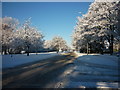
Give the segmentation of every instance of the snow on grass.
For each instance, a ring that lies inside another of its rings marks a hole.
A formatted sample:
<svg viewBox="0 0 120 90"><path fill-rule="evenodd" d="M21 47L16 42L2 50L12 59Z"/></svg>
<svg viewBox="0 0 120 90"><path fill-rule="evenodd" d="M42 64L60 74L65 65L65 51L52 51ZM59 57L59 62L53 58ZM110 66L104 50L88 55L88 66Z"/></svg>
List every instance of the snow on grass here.
<svg viewBox="0 0 120 90"><path fill-rule="evenodd" d="M82 61L92 63L104 65L117 66L118 66L118 57L110 55L104 55L94 54L86 55L80 54L80 55L77 59L77 61Z"/></svg>
<svg viewBox="0 0 120 90"><path fill-rule="evenodd" d="M111 55L106 55L94 54L90 54L88 55L80 53L75 53L77 54L77 58L76 59L71 66L72 67L70 67L66 70L65 71L62 76L65 79L61 79L61 82L59 82L63 84L58 87L61 88L59 87L65 88L118 88L119 76L120 76L118 72L119 68L118 70L118 64L119 60L118 57Z"/></svg>
<svg viewBox="0 0 120 90"><path fill-rule="evenodd" d="M9 68L13 67L27 63L41 60L52 57L58 55L60 55L54 52L49 52L51 53L38 53L37 55L34 53L30 53L30 56L28 56L25 54L19 54L13 55L11 58L11 55L2 55L2 68Z"/></svg>

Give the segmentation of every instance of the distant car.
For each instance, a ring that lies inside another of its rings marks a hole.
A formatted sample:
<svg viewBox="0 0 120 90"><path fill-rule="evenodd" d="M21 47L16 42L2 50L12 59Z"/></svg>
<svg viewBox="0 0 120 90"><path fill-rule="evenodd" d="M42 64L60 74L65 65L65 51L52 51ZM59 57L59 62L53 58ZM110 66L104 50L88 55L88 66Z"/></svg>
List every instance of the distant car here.
<svg viewBox="0 0 120 90"><path fill-rule="evenodd" d="M26 51L21 51L21 54L24 54L25 52Z"/></svg>

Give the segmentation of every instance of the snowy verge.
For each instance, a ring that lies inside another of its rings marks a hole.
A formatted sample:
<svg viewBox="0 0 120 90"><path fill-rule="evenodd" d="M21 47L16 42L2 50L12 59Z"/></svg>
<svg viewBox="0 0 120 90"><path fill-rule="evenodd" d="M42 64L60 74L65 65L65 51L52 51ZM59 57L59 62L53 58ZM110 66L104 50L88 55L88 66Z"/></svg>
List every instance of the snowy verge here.
<svg viewBox="0 0 120 90"><path fill-rule="evenodd" d="M119 86L119 75L120 75L118 71L119 67L118 69L118 64L119 60L118 57L111 55L109 55L91 54L88 55L84 53L77 53L76 51L76 56L77 54L76 60L74 60L73 64L70 64L70 65L64 72L60 77L60 81L59 82L56 86L58 88L105 88L109 89L114 88L118 88Z"/></svg>
<svg viewBox="0 0 120 90"><path fill-rule="evenodd" d="M19 54L13 55L11 58L11 55L2 55L2 68L9 68L24 64L26 63L33 62L45 59L55 56L60 55L55 52L51 52L49 53L39 53L36 55L35 53L31 53L30 56L28 56L25 54Z"/></svg>
<svg viewBox="0 0 120 90"><path fill-rule="evenodd" d="M95 54L91 54L87 55L79 53L77 53L78 56L77 61L80 61L81 63L81 61L95 64L107 65L112 66L118 66L119 58L116 56L105 54L106 55Z"/></svg>

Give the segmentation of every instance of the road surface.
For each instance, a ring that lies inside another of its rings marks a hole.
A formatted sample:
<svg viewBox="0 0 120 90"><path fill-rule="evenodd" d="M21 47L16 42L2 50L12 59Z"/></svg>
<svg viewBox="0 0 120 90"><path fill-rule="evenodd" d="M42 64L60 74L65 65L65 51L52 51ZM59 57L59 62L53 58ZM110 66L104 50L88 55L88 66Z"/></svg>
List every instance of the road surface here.
<svg viewBox="0 0 120 90"><path fill-rule="evenodd" d="M37 61L37 62L25 64L14 68L4 69L2 75L3 73L3 88L45 88L50 87L48 88L53 88L55 87L57 82L59 82L60 75L64 72L66 68L69 68L69 65L72 64L72 63L75 59L74 55L72 53L65 55L61 55L57 56L47 59L45 59L41 61Z"/></svg>
<svg viewBox="0 0 120 90"><path fill-rule="evenodd" d="M120 82L119 78L120 76L119 72L118 72L120 69L118 66L119 60L113 56L101 55L85 55L78 57L73 53L69 53L65 55L59 55L57 56L32 63L25 64L14 68L4 69L3 72L3 88L113 88L117 89L118 87L118 82Z"/></svg>

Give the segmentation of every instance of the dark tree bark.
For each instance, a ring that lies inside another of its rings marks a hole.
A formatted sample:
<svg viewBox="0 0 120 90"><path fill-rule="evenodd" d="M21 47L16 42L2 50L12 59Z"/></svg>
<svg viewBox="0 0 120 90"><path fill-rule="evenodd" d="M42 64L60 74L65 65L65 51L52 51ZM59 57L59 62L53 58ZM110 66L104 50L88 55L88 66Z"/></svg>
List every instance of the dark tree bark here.
<svg viewBox="0 0 120 90"><path fill-rule="evenodd" d="M27 56L29 56L29 45L27 45Z"/></svg>
<svg viewBox="0 0 120 90"><path fill-rule="evenodd" d="M110 55L114 54L113 53L113 35L111 35L110 40Z"/></svg>
<svg viewBox="0 0 120 90"><path fill-rule="evenodd" d="M110 49L109 47L110 51L110 55L114 54L113 53L113 43L114 37L111 33L110 38ZM114 30L114 26L110 25L110 30L113 31Z"/></svg>

